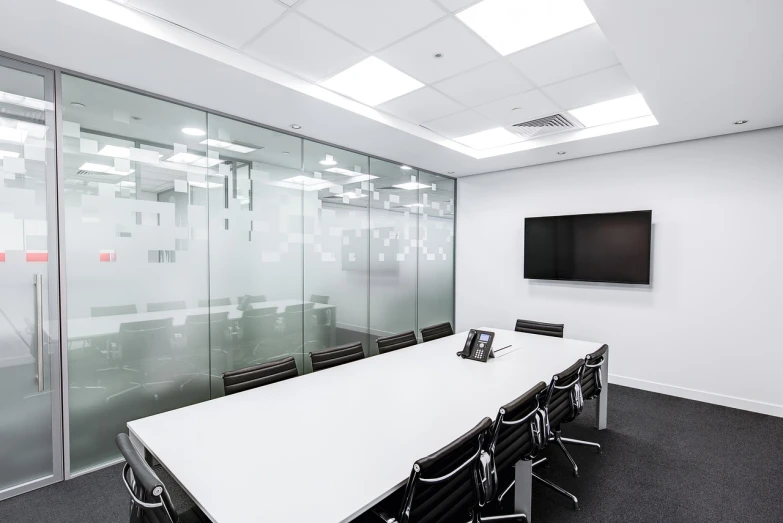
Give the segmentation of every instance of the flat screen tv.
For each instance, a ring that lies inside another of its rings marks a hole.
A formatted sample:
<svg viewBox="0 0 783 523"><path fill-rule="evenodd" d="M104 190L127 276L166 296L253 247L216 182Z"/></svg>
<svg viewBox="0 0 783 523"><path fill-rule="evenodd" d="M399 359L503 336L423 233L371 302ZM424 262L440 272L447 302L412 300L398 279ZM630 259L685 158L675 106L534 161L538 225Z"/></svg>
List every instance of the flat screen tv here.
<svg viewBox="0 0 783 523"><path fill-rule="evenodd" d="M524 277L528 279L558 280L636 284L649 284L651 263L651 224L652 210L614 213L525 218Z"/></svg>

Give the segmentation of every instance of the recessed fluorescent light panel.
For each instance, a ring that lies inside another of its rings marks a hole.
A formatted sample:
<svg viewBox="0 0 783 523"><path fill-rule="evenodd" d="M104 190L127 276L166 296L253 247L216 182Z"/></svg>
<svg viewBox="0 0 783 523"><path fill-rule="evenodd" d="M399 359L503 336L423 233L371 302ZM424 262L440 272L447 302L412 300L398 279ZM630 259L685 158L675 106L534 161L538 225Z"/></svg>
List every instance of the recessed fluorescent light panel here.
<svg viewBox="0 0 783 523"><path fill-rule="evenodd" d="M423 87L422 83L375 57L372 56L324 81L322 85L331 90L352 98L369 106L375 106Z"/></svg>
<svg viewBox="0 0 783 523"><path fill-rule="evenodd" d="M166 160L167 162L185 164L191 164L199 160L204 157L190 153L179 152L173 155Z"/></svg>
<svg viewBox="0 0 783 523"><path fill-rule="evenodd" d="M98 153L99 155L126 159L130 158L130 152L129 148L111 145L105 145Z"/></svg>
<svg viewBox="0 0 783 523"><path fill-rule="evenodd" d="M278 186L302 190L303 191L318 191L332 186L333 184L322 179L309 177L303 175L299 175L294 177L282 180L283 181L277 183Z"/></svg>
<svg viewBox="0 0 783 523"><path fill-rule="evenodd" d="M607 124L641 117L653 114L641 94L635 94L587 106L569 111L570 114L576 118L586 127L593 127Z"/></svg>
<svg viewBox="0 0 783 523"><path fill-rule="evenodd" d="M489 149L514 143L524 140L521 136L512 133L501 127L499 127L457 138L454 140L477 150Z"/></svg>
<svg viewBox="0 0 783 523"><path fill-rule="evenodd" d="M324 159L319 162L322 165L328 166L331 165L336 165L337 163L332 155L331 155L326 154Z"/></svg>
<svg viewBox="0 0 783 523"><path fill-rule="evenodd" d="M583 0L485 0L457 14L458 18L504 56L551 39L596 22Z"/></svg>
<svg viewBox="0 0 783 523"><path fill-rule="evenodd" d="M357 194L354 192L347 192L345 193L340 193L335 196L340 197L345 197L351 199L363 198L369 196L366 194Z"/></svg>
<svg viewBox="0 0 783 523"><path fill-rule="evenodd" d="M423 184L416 182L409 182L395 185L392 187L406 190L410 190L423 189L430 188L430 185Z"/></svg>
<svg viewBox="0 0 783 523"><path fill-rule="evenodd" d="M79 168L80 171L86 171L96 173L117 175L121 176L125 176L135 172L134 170L122 171L116 169L112 166L87 162L87 163L82 164Z"/></svg>
<svg viewBox="0 0 783 523"><path fill-rule="evenodd" d="M199 143L206 146L213 148L218 148L225 149L240 153L245 154L255 151L257 149L244 146L232 143L214 139L208 139Z"/></svg>
<svg viewBox="0 0 783 523"><path fill-rule="evenodd" d="M345 184L349 184L362 182L367 181L378 178L377 176L366 174L359 174L358 176L353 176L348 180L342 183Z"/></svg>
<svg viewBox="0 0 783 523"><path fill-rule="evenodd" d="M207 133L201 129L196 128L192 128L186 127L181 130L184 134L192 136L203 136Z"/></svg>
<svg viewBox="0 0 783 523"><path fill-rule="evenodd" d="M335 168L329 168L324 171L353 177L362 176L369 176L369 178L365 178L365 180L377 178L377 176L366 175L362 175L361 170L356 170L352 171L347 169L334 167Z"/></svg>

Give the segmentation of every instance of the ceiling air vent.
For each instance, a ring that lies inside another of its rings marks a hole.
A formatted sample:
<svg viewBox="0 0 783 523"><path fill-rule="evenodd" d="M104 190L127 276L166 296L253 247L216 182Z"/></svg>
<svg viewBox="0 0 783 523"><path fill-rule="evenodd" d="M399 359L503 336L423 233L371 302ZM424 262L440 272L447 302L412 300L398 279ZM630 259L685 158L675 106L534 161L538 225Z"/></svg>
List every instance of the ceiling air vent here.
<svg viewBox="0 0 783 523"><path fill-rule="evenodd" d="M522 137L526 140L583 128L583 126L577 122L570 120L562 114L556 114L512 125L508 129L512 132Z"/></svg>

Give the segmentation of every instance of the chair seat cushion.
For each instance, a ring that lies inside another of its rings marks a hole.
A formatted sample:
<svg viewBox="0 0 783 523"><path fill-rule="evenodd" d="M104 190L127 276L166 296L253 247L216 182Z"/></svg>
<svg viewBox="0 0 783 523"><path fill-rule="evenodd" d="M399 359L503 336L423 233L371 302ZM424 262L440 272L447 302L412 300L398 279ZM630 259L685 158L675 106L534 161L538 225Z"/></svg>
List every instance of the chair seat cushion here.
<svg viewBox="0 0 783 523"><path fill-rule="evenodd" d="M179 523L211 523L210 519L197 507L194 507L184 512L179 514Z"/></svg>

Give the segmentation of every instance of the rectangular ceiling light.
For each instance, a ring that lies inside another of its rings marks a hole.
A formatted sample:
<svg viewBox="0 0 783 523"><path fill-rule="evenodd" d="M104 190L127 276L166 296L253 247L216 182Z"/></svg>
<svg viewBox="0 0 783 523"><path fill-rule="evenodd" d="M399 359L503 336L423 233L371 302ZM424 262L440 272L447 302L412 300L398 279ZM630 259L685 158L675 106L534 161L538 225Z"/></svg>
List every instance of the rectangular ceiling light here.
<svg viewBox="0 0 783 523"><path fill-rule="evenodd" d="M504 56L556 37L596 22L583 0L485 0L457 14L458 18Z"/></svg>
<svg viewBox="0 0 783 523"><path fill-rule="evenodd" d="M362 182L367 181L378 178L377 176L366 174L361 174L356 176L352 176L349 180L345 181L344 184L349 184Z"/></svg>
<svg viewBox="0 0 783 523"><path fill-rule="evenodd" d="M354 192L347 192L345 193L340 193L335 196L340 197L346 197L350 199L363 198L369 196L366 194L357 194Z"/></svg>
<svg viewBox="0 0 783 523"><path fill-rule="evenodd" d="M576 118L586 127L593 127L637 118L653 114L641 94L635 94L575 109L568 112Z"/></svg>
<svg viewBox="0 0 783 523"><path fill-rule="evenodd" d="M222 160L215 158L201 157L201 158L189 164L190 165L201 167L210 167L214 166L223 162Z"/></svg>
<svg viewBox="0 0 783 523"><path fill-rule="evenodd" d="M352 171L344 168L335 167L333 168L329 168L324 171L343 175L358 178L363 178L360 180L352 180L355 181L365 181L377 178L377 176L370 175L361 173L361 170L356 170Z"/></svg>
<svg viewBox="0 0 783 523"><path fill-rule="evenodd" d="M302 190L303 191L317 191L331 187L334 184L319 178L314 178L302 175L299 175L294 177L282 180L283 181L277 183L278 186Z"/></svg>
<svg viewBox="0 0 783 523"><path fill-rule="evenodd" d="M167 162L185 164L189 164L193 163L204 157L190 153L180 152L173 155L166 160Z"/></svg>
<svg viewBox="0 0 783 523"><path fill-rule="evenodd" d="M126 159L130 158L130 149L126 147L123 147L111 145L105 145L98 153L99 155L112 157Z"/></svg>
<svg viewBox="0 0 783 523"><path fill-rule="evenodd" d="M430 185L427 185L416 182L409 182L400 184L393 185L393 187L405 190L410 190L423 189L430 188Z"/></svg>
<svg viewBox="0 0 783 523"><path fill-rule="evenodd" d="M499 127L457 138L454 140L476 150L489 149L507 145L518 142L523 140L524 138L516 134L512 133L501 127Z"/></svg>
<svg viewBox="0 0 783 523"><path fill-rule="evenodd" d="M214 139L207 139L199 143L209 147L216 148L220 148L229 150L240 153L245 154L255 151L257 149L241 145Z"/></svg>
<svg viewBox="0 0 783 523"><path fill-rule="evenodd" d="M126 176L136 171L133 170L123 171L116 169L112 166L87 162L87 163L82 164L79 168L80 171L87 171L95 173L110 174L122 176Z"/></svg>
<svg viewBox="0 0 783 523"><path fill-rule="evenodd" d="M322 82L323 86L331 90L347 96L367 105L375 106L423 87L422 83L402 72L376 57L372 56Z"/></svg>

